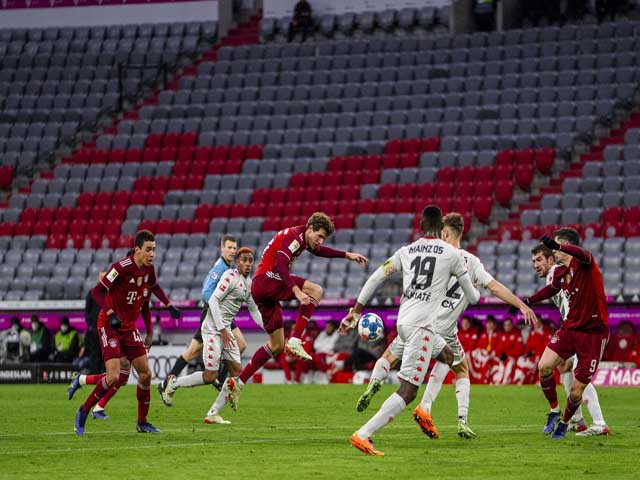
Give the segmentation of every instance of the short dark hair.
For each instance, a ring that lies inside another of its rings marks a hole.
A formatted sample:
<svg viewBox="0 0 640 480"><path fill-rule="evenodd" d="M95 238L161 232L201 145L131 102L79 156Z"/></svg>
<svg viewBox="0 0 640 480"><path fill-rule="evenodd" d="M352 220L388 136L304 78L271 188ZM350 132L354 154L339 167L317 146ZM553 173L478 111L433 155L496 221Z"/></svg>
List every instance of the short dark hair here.
<svg viewBox="0 0 640 480"><path fill-rule="evenodd" d="M127 250L126 255L127 257L133 255L135 253L135 249L133 248L131 248Z"/></svg>
<svg viewBox="0 0 640 480"><path fill-rule="evenodd" d="M574 228L568 227L564 227L555 231L554 234L555 237L565 240L569 243L573 245L579 246L581 242L580 236L578 232Z"/></svg>
<svg viewBox="0 0 640 480"><path fill-rule="evenodd" d="M553 251L543 244L542 243L538 243L531 249L531 253L532 255L536 255L539 253L541 253L547 258L554 256Z"/></svg>
<svg viewBox="0 0 640 480"><path fill-rule="evenodd" d="M456 212L451 212L443 217L443 225L450 228L455 232L458 237L461 237L464 231L464 219L462 215Z"/></svg>
<svg viewBox="0 0 640 480"><path fill-rule="evenodd" d="M442 229L443 225L442 214L440 208L434 205L427 205L422 211L420 225L423 233L437 233L439 234Z"/></svg>
<svg viewBox="0 0 640 480"><path fill-rule="evenodd" d="M135 241L134 246L141 249L145 242L150 241L155 241L155 239L154 235L151 231L147 230L141 230L136 233Z"/></svg>
<svg viewBox="0 0 640 480"><path fill-rule="evenodd" d="M227 241L238 243L236 238L234 236L227 234L225 234L222 238L221 242L221 246L224 246Z"/></svg>
<svg viewBox="0 0 640 480"><path fill-rule="evenodd" d="M326 214L322 212L314 212L309 218L307 222L306 228L312 227L313 231L317 231L322 228L326 231L328 236L332 236L335 231L335 227L330 217Z"/></svg>

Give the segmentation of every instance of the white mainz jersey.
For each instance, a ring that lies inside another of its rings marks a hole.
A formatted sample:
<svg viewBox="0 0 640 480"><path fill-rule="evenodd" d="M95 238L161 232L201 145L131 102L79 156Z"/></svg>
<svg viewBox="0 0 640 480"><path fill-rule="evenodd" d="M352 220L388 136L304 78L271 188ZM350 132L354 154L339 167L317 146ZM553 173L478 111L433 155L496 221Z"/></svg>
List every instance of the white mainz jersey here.
<svg viewBox="0 0 640 480"><path fill-rule="evenodd" d="M559 293L552 297L551 296L551 300L556 306L559 310L561 315L561 320L564 321L569 313L569 301L564 290L560 290ZM553 265L549 271L546 277L546 281L547 285L551 284L553 280L554 276L554 272L558 265Z"/></svg>
<svg viewBox="0 0 640 480"><path fill-rule="evenodd" d="M262 326L262 317L251 295L251 278L242 276L237 269L229 269L224 272L208 302L209 308L205 319L201 328L202 333L207 334L213 334L225 329L229 329L231 324L244 302L247 306L252 317L257 324Z"/></svg>
<svg viewBox="0 0 640 480"><path fill-rule="evenodd" d="M420 238L411 244L400 248L382 267L387 275L396 271L401 271L403 275L403 289L397 323L399 325L409 325L433 328L438 307L446 298L449 282L452 277L457 278L467 273L462 256L459 251L442 240L430 238Z"/></svg>
<svg viewBox="0 0 640 480"><path fill-rule="evenodd" d="M455 336L458 330L457 326L457 322L459 318L467 308L470 303L461 288L457 279L453 278L449 282L446 296L440 304L437 311L437 316L434 329L437 333L443 336ZM458 249L462 255L472 283L478 287L486 288L494 279L491 274L487 271L479 258L463 249Z"/></svg>

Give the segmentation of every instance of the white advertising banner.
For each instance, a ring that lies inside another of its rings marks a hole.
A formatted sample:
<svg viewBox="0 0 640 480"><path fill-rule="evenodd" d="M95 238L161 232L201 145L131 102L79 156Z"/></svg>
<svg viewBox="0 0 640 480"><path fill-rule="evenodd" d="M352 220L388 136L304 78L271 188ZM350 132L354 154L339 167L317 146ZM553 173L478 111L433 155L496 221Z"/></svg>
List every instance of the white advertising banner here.
<svg viewBox="0 0 640 480"><path fill-rule="evenodd" d="M21 28L71 27L84 27L111 25L154 23L193 22L218 21L219 15L218 0L201 0L200 1L156 2L110 5L58 5L51 8L32 7L18 8L0 8L0 29Z"/></svg>
<svg viewBox="0 0 640 480"><path fill-rule="evenodd" d="M452 0L351 0L347 2L340 0L310 0L310 2L314 16L329 15L337 15L345 13L358 13L368 11L381 11L389 9L398 10L405 8L421 8L429 6L438 7L450 5ZM264 0L263 15L266 18L280 18L292 16L293 9L298 0Z"/></svg>

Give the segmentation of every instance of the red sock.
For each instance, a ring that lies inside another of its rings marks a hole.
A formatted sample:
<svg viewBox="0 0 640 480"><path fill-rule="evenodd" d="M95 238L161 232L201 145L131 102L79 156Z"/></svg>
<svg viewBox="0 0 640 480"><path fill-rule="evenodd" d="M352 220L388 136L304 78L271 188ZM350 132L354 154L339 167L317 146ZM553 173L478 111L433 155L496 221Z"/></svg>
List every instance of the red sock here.
<svg viewBox="0 0 640 480"><path fill-rule="evenodd" d="M244 368L239 376L240 380L245 383L252 377L254 373L262 367L273 355L270 349L266 343L257 349L249 363Z"/></svg>
<svg viewBox="0 0 640 480"><path fill-rule="evenodd" d="M102 380L98 383L94 389L88 397L85 402L82 406L82 408L85 413L89 413L90 409L101 399L110 388L106 380L106 376L103 376Z"/></svg>
<svg viewBox="0 0 640 480"><path fill-rule="evenodd" d="M102 374L90 375L86 375L85 378L85 384L90 385L97 385L105 375L104 373Z"/></svg>
<svg viewBox="0 0 640 480"><path fill-rule="evenodd" d="M306 327L318 304L318 302L311 296L311 301L308 305L300 305L298 314L292 335L294 337L300 339Z"/></svg>
<svg viewBox="0 0 640 480"><path fill-rule="evenodd" d="M547 377L540 377L540 384L544 394L548 401L552 410L558 407L558 403L555 378L553 374L552 374Z"/></svg>
<svg viewBox="0 0 640 480"><path fill-rule="evenodd" d="M120 370L120 376L118 380L106 393L103 397L98 403L101 408L105 408L106 405L112 397L116 395L120 387L127 384L130 373L130 369L125 370Z"/></svg>
<svg viewBox="0 0 640 480"><path fill-rule="evenodd" d="M581 399L576 402L575 403L572 399L570 395L567 399L566 407L565 408L562 421L568 423L581 404Z"/></svg>
<svg viewBox="0 0 640 480"><path fill-rule="evenodd" d="M150 386L142 386L139 382L137 385L138 415L138 423L147 423L147 416L150 406L150 400L151 396L150 391Z"/></svg>

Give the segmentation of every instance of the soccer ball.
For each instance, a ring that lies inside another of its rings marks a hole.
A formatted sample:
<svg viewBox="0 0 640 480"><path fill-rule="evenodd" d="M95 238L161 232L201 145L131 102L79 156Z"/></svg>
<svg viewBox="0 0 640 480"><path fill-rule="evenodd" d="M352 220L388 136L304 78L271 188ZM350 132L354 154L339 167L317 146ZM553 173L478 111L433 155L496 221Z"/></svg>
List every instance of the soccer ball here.
<svg viewBox="0 0 640 480"><path fill-rule="evenodd" d="M376 313L366 313L361 316L358 326L359 335L364 341L374 342L384 337L384 325L382 319Z"/></svg>

